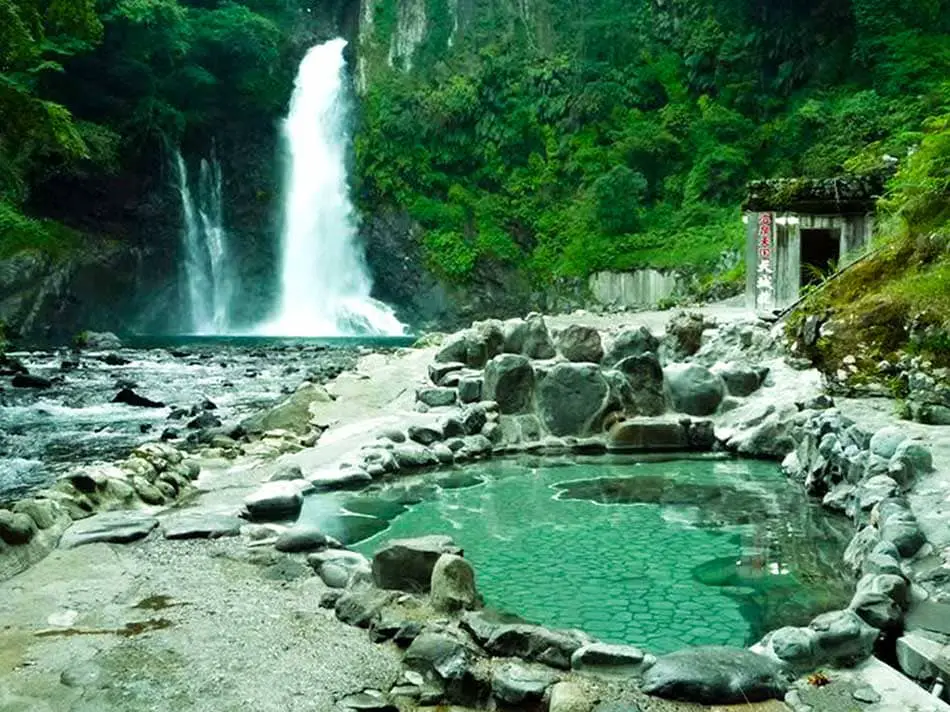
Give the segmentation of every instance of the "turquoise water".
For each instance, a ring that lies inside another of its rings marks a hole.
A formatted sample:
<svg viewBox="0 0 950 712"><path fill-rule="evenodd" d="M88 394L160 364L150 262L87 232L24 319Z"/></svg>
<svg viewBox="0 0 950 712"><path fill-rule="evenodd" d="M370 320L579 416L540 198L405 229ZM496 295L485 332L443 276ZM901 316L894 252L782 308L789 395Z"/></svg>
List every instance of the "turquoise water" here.
<svg viewBox="0 0 950 712"><path fill-rule="evenodd" d="M221 347L254 348L305 347L314 346L343 347L395 348L411 346L419 338L411 335L403 336L346 336L324 337L282 337L234 334L225 335L153 334L140 334L136 335L123 335L123 341L128 348L143 349L211 346Z"/></svg>
<svg viewBox="0 0 950 712"><path fill-rule="evenodd" d="M637 644L656 654L700 644L748 645L771 628L805 623L818 613L847 604L850 585L839 565L850 527L844 521L827 517L771 464L752 461L697 459L631 461L594 458L571 461L534 459L491 462L446 474L404 479L353 498L340 494L309 498L303 518L333 529L368 556L389 539L441 533L453 536L475 568L478 587L488 605L549 626L581 629L605 641ZM336 520L340 508L361 514Z"/></svg>

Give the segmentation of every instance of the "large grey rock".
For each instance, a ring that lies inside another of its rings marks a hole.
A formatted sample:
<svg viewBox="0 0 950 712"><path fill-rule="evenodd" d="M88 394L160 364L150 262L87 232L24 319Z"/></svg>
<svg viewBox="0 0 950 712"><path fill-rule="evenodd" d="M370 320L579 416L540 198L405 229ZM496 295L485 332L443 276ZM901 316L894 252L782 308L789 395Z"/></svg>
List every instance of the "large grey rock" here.
<svg viewBox="0 0 950 712"><path fill-rule="evenodd" d="M295 526L279 535L274 545L276 550L287 553L299 553L323 550L328 547L329 541L325 534L313 527L303 526Z"/></svg>
<svg viewBox="0 0 950 712"><path fill-rule="evenodd" d="M349 588L341 595L334 606L335 614L339 620L350 625L362 628L367 628L379 614L382 609L394 600L394 593L387 591L381 591L370 586L364 586Z"/></svg>
<svg viewBox="0 0 950 712"><path fill-rule="evenodd" d="M438 428L431 425L410 425L407 431L409 439L424 446L429 446L443 439L443 432Z"/></svg>
<svg viewBox="0 0 950 712"><path fill-rule="evenodd" d="M0 540L9 545L16 546L26 544L34 537L38 528L36 523L28 514L17 513L4 509L0 509Z"/></svg>
<svg viewBox="0 0 950 712"><path fill-rule="evenodd" d="M656 355L650 351L643 354L626 357L615 365L615 369L624 376L631 390L632 412L628 409L628 414L635 414L647 416L661 415L666 409L666 399L663 370Z"/></svg>
<svg viewBox="0 0 950 712"><path fill-rule="evenodd" d="M609 395L609 385L600 368L593 364L560 363L553 367L539 385L537 391L537 405L538 415L551 434L558 436L587 436L598 430Z"/></svg>
<svg viewBox="0 0 950 712"><path fill-rule="evenodd" d="M626 451L681 451L690 449L688 432L681 422L666 419L637 418L618 422L610 428L607 439L608 449Z"/></svg>
<svg viewBox="0 0 950 712"><path fill-rule="evenodd" d="M860 579L849 608L870 626L880 630L894 630L900 626L908 602L909 588L907 581L901 575L883 574L867 574Z"/></svg>
<svg viewBox="0 0 950 712"><path fill-rule="evenodd" d="M734 362L719 362L712 367L711 371L722 379L729 394L734 396L745 397L759 389L762 384L763 372L750 366Z"/></svg>
<svg viewBox="0 0 950 712"><path fill-rule="evenodd" d="M573 653L571 660L572 669L593 672L615 672L628 673L638 671L644 662L645 658L644 652L634 646L599 643L591 643L580 648Z"/></svg>
<svg viewBox="0 0 950 712"><path fill-rule="evenodd" d="M519 663L508 663L496 669L492 679L492 691L495 698L504 704L515 705L540 700L548 688L558 680L557 673L540 666L529 667Z"/></svg>
<svg viewBox="0 0 950 712"><path fill-rule="evenodd" d="M933 461L932 454L929 448L921 442L907 439L903 441L897 446L891 459L891 463L907 463L911 470L910 477L915 477L933 471Z"/></svg>
<svg viewBox="0 0 950 712"><path fill-rule="evenodd" d="M477 595L474 570L469 562L460 556L449 554L442 554L437 560L432 572L430 598L433 608L440 611L453 612L465 609L470 609L477 603Z"/></svg>
<svg viewBox="0 0 950 712"><path fill-rule="evenodd" d="M392 451L393 456L400 469L411 469L438 465L438 460L432 450L424 446L417 443L404 443L395 446Z"/></svg>
<svg viewBox="0 0 950 712"><path fill-rule="evenodd" d="M862 567L864 561L880 541L880 535L877 529L872 526L865 526L855 534L846 548L843 558L845 565L855 574L861 571Z"/></svg>
<svg viewBox="0 0 950 712"><path fill-rule="evenodd" d="M302 483L295 481L279 481L265 484L254 493L245 498L244 503L247 513L247 518L254 522L266 522L296 519L302 506L303 499L301 491Z"/></svg>
<svg viewBox="0 0 950 712"><path fill-rule="evenodd" d="M301 435L307 433L311 429L312 407L317 404L331 402L332 398L325 388L310 382L303 384L290 396L271 409L254 415L244 420L241 425L248 434L258 434L273 430L286 430Z"/></svg>
<svg viewBox="0 0 950 712"><path fill-rule="evenodd" d="M904 430L896 426L888 426L881 429L874 434L870 441L870 449L873 454L888 460L894 455L899 445L908 438Z"/></svg>
<svg viewBox="0 0 950 712"><path fill-rule="evenodd" d="M162 532L165 538L174 540L183 539L212 539L216 538L238 536L244 522L235 515L226 513L202 511L187 511L162 518L161 523Z"/></svg>
<svg viewBox="0 0 950 712"><path fill-rule="evenodd" d="M106 332L84 331L77 340L79 347L94 351L102 351L122 349L123 347L122 341L113 332Z"/></svg>
<svg viewBox="0 0 950 712"><path fill-rule="evenodd" d="M370 562L364 556L356 552L336 549L329 549L307 555L307 562L328 587L336 589L346 588L354 580L372 581Z"/></svg>
<svg viewBox="0 0 950 712"><path fill-rule="evenodd" d="M461 362L470 368L482 369L489 359L500 353L503 339L503 335L499 326L492 323L479 329L473 328L451 335L446 341L435 357L435 361L441 363Z"/></svg>
<svg viewBox="0 0 950 712"><path fill-rule="evenodd" d="M922 546L926 543L926 539L915 517L903 502L890 500L884 500L877 507L880 534L882 539L892 543L897 549L902 557L907 558L914 556Z"/></svg>
<svg viewBox="0 0 950 712"><path fill-rule="evenodd" d="M442 407L454 405L457 401L458 395L457 390L453 388L441 387L435 387L433 388L424 388L416 390L416 399L420 402L429 407Z"/></svg>
<svg viewBox="0 0 950 712"><path fill-rule="evenodd" d="M639 327L623 330L616 336L604 357L603 362L605 366L614 366L626 357L641 355L648 352L659 353L659 340L644 326Z"/></svg>
<svg viewBox="0 0 950 712"><path fill-rule="evenodd" d="M379 588L401 590L412 592L426 592L430 590L433 571L438 560L444 554L460 555L462 553L449 536L432 535L411 539L393 540L375 554L372 563L373 580Z"/></svg>
<svg viewBox="0 0 950 712"><path fill-rule="evenodd" d="M573 362L579 362L600 363L604 356L602 341L600 334L595 328L576 324L571 324L557 334L557 348L563 357Z"/></svg>
<svg viewBox="0 0 950 712"><path fill-rule="evenodd" d="M399 712L398 707L391 703L382 692L375 690L364 690L364 691L348 695L342 698L339 702L340 707L349 710L357 710L361 712Z"/></svg>
<svg viewBox="0 0 950 712"><path fill-rule="evenodd" d="M865 623L854 611L848 610L825 612L812 620L808 627L817 633L816 648L818 664L828 663L841 666L852 666L871 655L878 636L878 631Z"/></svg>
<svg viewBox="0 0 950 712"><path fill-rule="evenodd" d="M44 530L53 526L61 515L52 501L43 499L25 499L17 502L14 506L12 510L15 514L22 514L30 517L40 530Z"/></svg>
<svg viewBox="0 0 950 712"><path fill-rule="evenodd" d="M484 643L485 648L491 655L507 657L518 657L526 660L539 662L549 666L565 670L570 669L571 659L577 649L591 642L585 635L576 631L557 631L534 625L524 624L503 624L493 628L490 636Z"/></svg>
<svg viewBox="0 0 950 712"><path fill-rule="evenodd" d="M144 538L160 524L155 517L140 512L130 511L116 511L98 514L74 523L63 535L60 541L60 548L70 548L93 543L130 543Z"/></svg>
<svg viewBox="0 0 950 712"><path fill-rule="evenodd" d="M667 350L673 359L680 360L699 352L702 343L702 334L705 328L704 316L699 313L681 311L672 317L667 324L666 329L665 342Z"/></svg>
<svg viewBox="0 0 950 712"><path fill-rule="evenodd" d="M672 364L665 369L664 374L669 397L674 410L696 416L708 416L716 412L725 395L725 387L721 378L699 364L689 363L687 364Z"/></svg>
<svg viewBox="0 0 950 712"><path fill-rule="evenodd" d="M460 379L457 388L459 402L464 404L477 402L482 399L483 379L481 376L467 376Z"/></svg>
<svg viewBox="0 0 950 712"><path fill-rule="evenodd" d="M444 386L443 380L448 374L460 371L465 368L465 364L461 362L449 362L445 363L436 361L428 365L428 374L431 381L435 386Z"/></svg>
<svg viewBox="0 0 950 712"><path fill-rule="evenodd" d="M521 354L531 359L549 359L555 357L555 348L545 322L541 315L533 314L522 320L515 319L505 322L503 330L504 336L503 351L507 353Z"/></svg>
<svg viewBox="0 0 950 712"><path fill-rule="evenodd" d="M590 712L593 706L593 701L583 688L575 682L562 681L554 684L551 688L548 712Z"/></svg>
<svg viewBox="0 0 950 712"><path fill-rule="evenodd" d="M772 698L781 699L787 690L788 684L780 665L769 658L744 649L714 646L684 649L662 656L644 673L642 688L645 693L660 697L702 704L736 704L760 701Z"/></svg>
<svg viewBox="0 0 950 712"><path fill-rule="evenodd" d="M486 365L483 386L483 396L487 399L497 402L500 413L511 414L527 412L530 408L535 388L535 376L529 360L526 356L511 354L503 354L494 358Z"/></svg>
<svg viewBox="0 0 950 712"><path fill-rule="evenodd" d="M447 633L424 631L413 640L406 651L403 662L411 670L426 676L434 675L443 680L458 680L465 677L471 664L477 657L474 652L459 639Z"/></svg>

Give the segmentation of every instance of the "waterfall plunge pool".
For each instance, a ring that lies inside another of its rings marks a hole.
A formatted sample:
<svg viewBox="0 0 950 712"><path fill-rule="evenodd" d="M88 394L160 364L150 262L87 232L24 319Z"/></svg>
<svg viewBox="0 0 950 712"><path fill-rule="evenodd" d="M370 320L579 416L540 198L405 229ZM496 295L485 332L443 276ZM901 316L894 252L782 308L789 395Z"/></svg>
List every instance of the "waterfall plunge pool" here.
<svg viewBox="0 0 950 712"><path fill-rule="evenodd" d="M703 457L606 457L559 459L533 457L491 461L452 470L401 479L357 494L331 493L309 496L299 523L316 526L370 557L388 540L442 533L452 536L475 568L478 588L488 606L554 628L579 628L604 641L638 645L656 654L692 645L750 645L770 630L786 625L805 625L818 613L846 606L854 585L841 566L842 554L851 534L848 521L823 512L795 483L787 481L774 463Z"/></svg>

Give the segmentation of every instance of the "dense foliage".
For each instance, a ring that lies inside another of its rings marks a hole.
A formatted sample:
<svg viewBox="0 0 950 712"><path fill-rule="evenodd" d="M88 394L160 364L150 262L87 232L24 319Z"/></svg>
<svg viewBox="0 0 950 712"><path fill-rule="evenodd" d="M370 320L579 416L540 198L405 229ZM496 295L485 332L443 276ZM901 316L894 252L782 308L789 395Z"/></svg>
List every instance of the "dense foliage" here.
<svg viewBox="0 0 950 712"><path fill-rule="evenodd" d="M62 225L23 214L36 187L63 175L89 176L129 169L156 172L169 147L189 139L205 141L224 124L244 123L270 132L274 117L281 113L294 69L285 51L298 4L289 0L251 0L242 3L209 0L0 0L0 255L31 245L53 251L76 242L77 234ZM31 206L34 212L42 212L43 206Z"/></svg>
<svg viewBox="0 0 950 712"><path fill-rule="evenodd" d="M364 53L369 75L357 148L363 205L392 204L404 208L425 227L424 241L431 264L450 278L465 280L481 260L498 260L526 269L540 281L605 268L626 268L638 265L714 267L722 255L742 243L738 208L747 179L784 175L826 176L876 165L885 152L902 158L920 139L921 122L950 105L950 4L945 0L807 0L718 0L704 4L685 0L581 0L520 3L480 0L470 4L414 0L426 19L421 44L408 56L403 47L408 28L395 0L379 0Z"/></svg>

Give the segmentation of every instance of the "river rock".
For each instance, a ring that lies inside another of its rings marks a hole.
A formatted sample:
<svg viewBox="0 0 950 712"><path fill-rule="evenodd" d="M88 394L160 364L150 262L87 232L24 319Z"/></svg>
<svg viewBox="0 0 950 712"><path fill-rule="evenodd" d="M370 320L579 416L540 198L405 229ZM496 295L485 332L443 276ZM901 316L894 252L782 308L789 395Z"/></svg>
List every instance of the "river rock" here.
<svg viewBox="0 0 950 712"><path fill-rule="evenodd" d="M899 445L908 438L904 430L896 426L887 426L877 431L872 437L870 441L870 449L873 454L888 460L894 455Z"/></svg>
<svg viewBox="0 0 950 712"><path fill-rule="evenodd" d="M745 365L733 362L720 362L711 367L711 372L722 378L728 393L733 396L742 397L748 396L760 388L762 384L763 375L762 371Z"/></svg>
<svg viewBox="0 0 950 712"><path fill-rule="evenodd" d="M265 484L253 494L245 498L244 503L249 520L253 522L267 522L289 520L294 519L299 515L303 500L301 489L304 484L298 481L279 481Z"/></svg>
<svg viewBox="0 0 950 712"><path fill-rule="evenodd" d="M301 553L319 551L328 548L329 541L326 535L314 527L304 526L295 526L282 533L274 544L274 548L278 551L286 553Z"/></svg>
<svg viewBox="0 0 950 712"><path fill-rule="evenodd" d="M341 589L347 587L351 581L360 580L371 581L372 575L369 561L362 554L345 550L335 549L329 549L307 555L307 562L328 587Z"/></svg>
<svg viewBox="0 0 950 712"><path fill-rule="evenodd" d="M239 517L225 513L201 511L187 511L165 517L161 521L161 526L164 537L171 540L188 539L210 539L239 536L241 527L244 523Z"/></svg>
<svg viewBox="0 0 950 712"><path fill-rule="evenodd" d="M127 388L123 388L113 397L112 402L125 404L136 407L155 408L161 408L166 405L161 402L152 400L138 394L134 390Z"/></svg>
<svg viewBox="0 0 950 712"><path fill-rule="evenodd" d="M583 688L574 682L563 681L555 684L551 688L548 712L591 712L594 703Z"/></svg>
<svg viewBox="0 0 950 712"><path fill-rule="evenodd" d="M433 444L442 440L444 436L443 432L438 428L432 425L410 425L407 431L409 439L424 446L428 446Z"/></svg>
<svg viewBox="0 0 950 712"><path fill-rule="evenodd" d="M663 370L656 355L652 351L643 354L631 356L623 359L616 364L615 369L624 376L631 390L631 399L633 407L633 412L629 413L647 416L661 415L666 409L666 396L664 388L664 377Z"/></svg>
<svg viewBox="0 0 950 712"><path fill-rule="evenodd" d="M907 581L902 576L886 574L866 574L859 582L849 607L867 624L879 630L896 630L900 627L903 617L903 612L908 602L909 589Z"/></svg>
<svg viewBox="0 0 950 712"><path fill-rule="evenodd" d="M428 407L442 407L454 405L457 401L457 390L453 388L441 387L436 387L432 388L425 388L416 390L416 400Z"/></svg>
<svg viewBox="0 0 950 712"><path fill-rule="evenodd" d="M470 368L480 369L484 367L488 360L501 352L503 337L500 325L492 323L461 331L448 337L435 357L435 361L441 363L461 362Z"/></svg>
<svg viewBox="0 0 950 712"><path fill-rule="evenodd" d="M644 652L634 646L599 643L592 643L582 647L575 651L571 658L571 669L592 672L627 673L638 671L644 662L645 658Z"/></svg>
<svg viewBox="0 0 950 712"><path fill-rule="evenodd" d="M533 398L535 387L535 374L527 357L514 354L503 354L493 358L485 367L483 394L486 399L497 402L499 411L505 414L523 413L528 411Z"/></svg>
<svg viewBox="0 0 950 712"><path fill-rule="evenodd" d="M457 388L459 401L464 404L477 402L482 399L483 383L483 378L480 376L467 376L459 379Z"/></svg>
<svg viewBox="0 0 950 712"><path fill-rule="evenodd" d="M103 332L85 331L77 339L77 345L88 350L97 351L114 350L123 348L123 343L113 332Z"/></svg>
<svg viewBox="0 0 950 712"><path fill-rule="evenodd" d="M423 631L411 643L405 653L403 662L411 670L428 677L434 675L445 680L455 680L463 678L475 656L474 652L459 639L445 632Z"/></svg>
<svg viewBox="0 0 950 712"><path fill-rule="evenodd" d="M925 445L918 441L908 439L903 441L897 446L891 459L892 464L896 462L905 463L909 463L911 470L910 474L911 478L933 471L933 459L930 449Z"/></svg>
<svg viewBox="0 0 950 712"><path fill-rule="evenodd" d="M659 353L659 341L644 325L636 328L623 330L614 338L613 342L603 358L603 365L610 367L614 366L626 357L641 355L648 352Z"/></svg>
<svg viewBox="0 0 950 712"><path fill-rule="evenodd" d="M429 592L432 580L432 573L439 558L444 554L462 555L461 549L455 545L450 536L432 535L411 539L393 540L375 554L372 563L373 580L378 587L413 592Z"/></svg>
<svg viewBox="0 0 950 712"><path fill-rule="evenodd" d="M32 389L49 389L52 385L52 380L39 376L26 373L19 373L14 375L11 381L11 386L15 388Z"/></svg>
<svg viewBox="0 0 950 712"><path fill-rule="evenodd" d="M849 667L867 658L873 651L874 645L878 637L878 631L867 624L852 610L841 610L823 613L813 619L809 626L818 636L816 642L817 664L830 664Z"/></svg>
<svg viewBox="0 0 950 712"><path fill-rule="evenodd" d="M465 364L461 362L443 362L435 361L428 365L428 374L432 383L437 386L444 386L443 379L448 375L465 369Z"/></svg>
<svg viewBox="0 0 950 712"><path fill-rule="evenodd" d="M672 364L665 369L664 376L672 406L677 411L696 416L707 416L715 413L725 394L725 387L721 378L699 364L690 363L688 364Z"/></svg>
<svg viewBox="0 0 950 712"><path fill-rule="evenodd" d="M464 435L476 435L480 433L488 422L488 414L484 407L480 404L473 404L464 408L459 417L464 430Z"/></svg>
<svg viewBox="0 0 950 712"><path fill-rule="evenodd" d="M349 625L362 628L367 628L384 607L394 600L394 593L387 591L381 591L370 586L363 585L349 588L341 595L334 606L335 614L339 620Z"/></svg>
<svg viewBox="0 0 950 712"><path fill-rule="evenodd" d="M681 311L672 317L667 323L665 341L671 357L676 360L681 360L698 352L702 344L702 334L705 328L705 323L703 315L699 313Z"/></svg>
<svg viewBox="0 0 950 712"><path fill-rule="evenodd" d="M660 450L681 451L690 449L687 430L681 422L666 419L636 418L615 423L609 430L607 440L607 449L623 451L655 451Z"/></svg>
<svg viewBox="0 0 950 712"><path fill-rule="evenodd" d="M332 398L325 388L311 382L305 382L291 395L272 408L245 419L241 424L248 434L257 435L273 430L286 430L299 435L305 434L311 429L312 409L316 404L332 402Z"/></svg>
<svg viewBox="0 0 950 712"><path fill-rule="evenodd" d="M0 540L12 546L22 545L28 543L36 533L38 528L36 522L26 514L13 512L6 509L0 509Z"/></svg>
<svg viewBox="0 0 950 712"><path fill-rule="evenodd" d="M70 548L93 543L130 543L144 538L160 524L155 517L140 512L130 511L115 511L102 513L76 522L63 534L59 546L63 548Z"/></svg>
<svg viewBox="0 0 950 712"><path fill-rule="evenodd" d="M550 370L537 389L537 410L540 418L550 433L556 436L587 436L598 430L609 394L608 382L598 366L584 363L559 363Z"/></svg>
<svg viewBox="0 0 950 712"><path fill-rule="evenodd" d="M299 465L290 463L284 463L277 466L273 473L268 477L268 481L291 481L303 479L302 469Z"/></svg>
<svg viewBox="0 0 950 712"><path fill-rule="evenodd" d="M350 710L358 710L362 712L399 712L398 708L389 701L383 693L377 690L365 690L365 691L345 696L338 702L342 708Z"/></svg>
<svg viewBox="0 0 950 712"><path fill-rule="evenodd" d="M882 539L891 543L896 547L902 557L909 558L915 555L922 546L926 543L926 539L922 532L916 519L909 509L903 503L898 506L887 506L892 500L885 500L878 505L880 534Z"/></svg>
<svg viewBox="0 0 950 712"><path fill-rule="evenodd" d="M399 468L413 469L437 465L438 460L432 450L424 446L417 443L403 443L395 446L391 452Z"/></svg>
<svg viewBox="0 0 950 712"><path fill-rule="evenodd" d="M604 356L604 352L600 333L593 327L571 324L559 332L556 339L557 349L563 357L572 362L600 363Z"/></svg>
<svg viewBox="0 0 950 712"><path fill-rule="evenodd" d="M540 666L529 667L519 663L508 663L496 669L492 679L492 693L497 700L507 705L517 705L528 702L540 700L547 689L558 680L557 674L550 670Z"/></svg>
<svg viewBox="0 0 950 712"><path fill-rule="evenodd" d="M708 705L723 704L737 704L760 701L772 698L782 699L788 687L781 666L769 658L744 649L714 646L683 649L660 657L643 675L642 691L663 698Z"/></svg>
<svg viewBox="0 0 950 712"><path fill-rule="evenodd" d="M536 314L531 314L524 320L515 319L505 322L503 329L504 336L503 345L503 352L523 355L531 359L549 359L555 356L555 348L543 316Z"/></svg>
<svg viewBox="0 0 950 712"><path fill-rule="evenodd" d="M14 514L23 514L29 516L40 530L44 530L53 526L56 522L59 514L53 502L45 499L25 499L18 502L14 505L12 510Z"/></svg>
<svg viewBox="0 0 950 712"><path fill-rule="evenodd" d="M526 660L539 662L548 666L566 670L570 669L572 656L581 647L592 642L588 637L577 631L558 631L535 625L525 624L503 624L494 627L489 638L484 643L485 649L492 655L506 657L518 657Z"/></svg>
<svg viewBox="0 0 950 712"><path fill-rule="evenodd" d="M462 557L451 554L441 554L432 570L430 599L434 609L441 611L451 612L472 608L477 600L477 596L474 571L470 563Z"/></svg>

